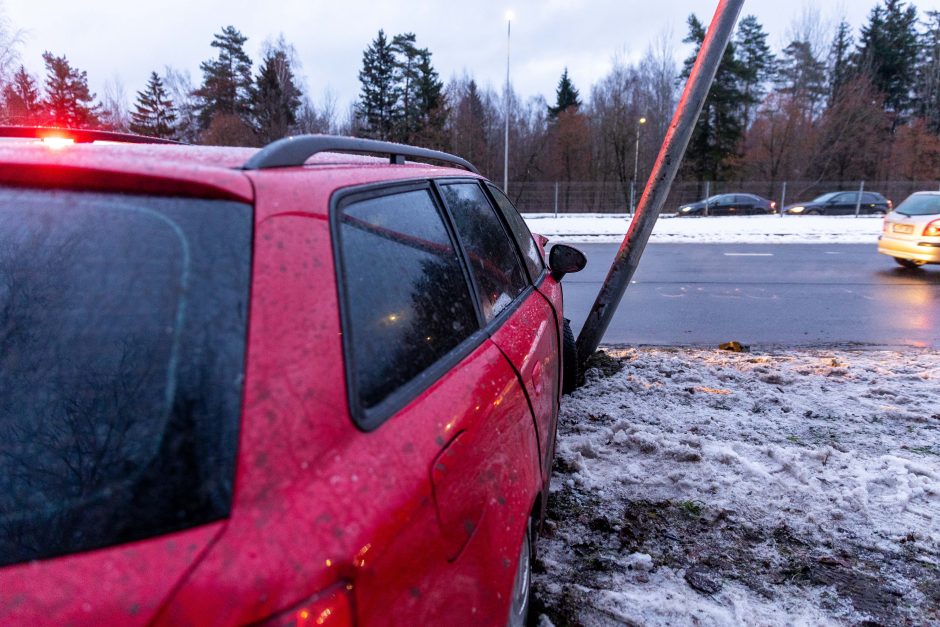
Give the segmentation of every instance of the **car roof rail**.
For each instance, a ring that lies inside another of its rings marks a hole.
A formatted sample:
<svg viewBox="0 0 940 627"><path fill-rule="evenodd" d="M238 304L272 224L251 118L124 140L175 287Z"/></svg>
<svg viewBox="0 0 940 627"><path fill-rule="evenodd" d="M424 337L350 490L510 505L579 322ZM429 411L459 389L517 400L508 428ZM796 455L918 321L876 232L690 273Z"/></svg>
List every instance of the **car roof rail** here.
<svg viewBox="0 0 940 627"><path fill-rule="evenodd" d="M69 139L77 143L91 143L97 141L144 144L181 144L173 140L119 132L102 130L33 126L0 126L0 138L48 139L53 138Z"/></svg>
<svg viewBox="0 0 940 627"><path fill-rule="evenodd" d="M436 161L458 166L478 175L478 169L466 160L444 152L384 141L341 136L323 135L301 135L283 138L268 144L246 162L243 166L243 170L258 170L283 167L293 167L302 166L313 155L325 152L344 152L387 155L391 164L404 164L406 157Z"/></svg>

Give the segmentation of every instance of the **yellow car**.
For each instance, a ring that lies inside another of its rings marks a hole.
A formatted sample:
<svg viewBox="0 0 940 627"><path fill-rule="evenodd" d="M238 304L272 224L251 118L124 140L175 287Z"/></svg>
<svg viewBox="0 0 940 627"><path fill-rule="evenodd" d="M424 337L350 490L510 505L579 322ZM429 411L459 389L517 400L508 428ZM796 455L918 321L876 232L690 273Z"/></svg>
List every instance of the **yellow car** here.
<svg viewBox="0 0 940 627"><path fill-rule="evenodd" d="M890 256L900 265L909 269L917 268L925 264L940 264L940 192L919 192L913 194L885 217L882 234L879 238L878 252Z"/></svg>

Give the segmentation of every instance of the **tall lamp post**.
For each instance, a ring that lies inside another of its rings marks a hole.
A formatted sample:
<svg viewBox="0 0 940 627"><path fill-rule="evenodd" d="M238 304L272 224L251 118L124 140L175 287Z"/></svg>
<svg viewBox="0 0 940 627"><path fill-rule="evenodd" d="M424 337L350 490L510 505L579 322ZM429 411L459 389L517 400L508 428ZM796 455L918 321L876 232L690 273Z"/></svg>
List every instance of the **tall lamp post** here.
<svg viewBox="0 0 940 627"><path fill-rule="evenodd" d="M631 201L630 214L634 213L636 205L635 202L636 190L638 175L638 161L639 149L640 131L641 125L644 125L647 121L645 117L640 117L637 122L636 127L635 156L634 176L631 188Z"/></svg>
<svg viewBox="0 0 940 627"><path fill-rule="evenodd" d="M512 11L507 11L506 15L507 27L507 53L506 74L505 97L505 122L504 145L504 182L503 191L508 197L508 161L509 139L510 96L510 45L511 25L514 15Z"/></svg>

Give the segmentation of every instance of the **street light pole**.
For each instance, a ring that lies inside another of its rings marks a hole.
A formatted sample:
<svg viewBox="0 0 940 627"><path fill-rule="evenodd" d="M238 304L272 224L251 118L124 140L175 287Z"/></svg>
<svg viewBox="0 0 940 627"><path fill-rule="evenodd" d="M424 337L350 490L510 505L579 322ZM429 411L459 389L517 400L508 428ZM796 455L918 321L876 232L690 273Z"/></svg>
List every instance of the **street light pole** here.
<svg viewBox="0 0 940 627"><path fill-rule="evenodd" d="M731 37L744 0L719 0L716 11L699 52L657 158L654 164L634 217L602 287L577 339L577 354L582 367L597 348L634 274L660 212L665 203L724 52Z"/></svg>
<svg viewBox="0 0 940 627"><path fill-rule="evenodd" d="M503 192L508 196L508 161L509 139L510 94L510 52L511 22L513 18L513 14L510 10L506 15L507 25L507 53L506 74L505 97L505 122L504 145L504 181Z"/></svg>
<svg viewBox="0 0 940 627"><path fill-rule="evenodd" d="M633 214L635 210L635 196L638 179L638 159L639 151L640 129L641 125L645 124L647 120L645 117L640 117L637 122L636 127L635 158L635 162L633 182L631 190L631 200L630 213Z"/></svg>

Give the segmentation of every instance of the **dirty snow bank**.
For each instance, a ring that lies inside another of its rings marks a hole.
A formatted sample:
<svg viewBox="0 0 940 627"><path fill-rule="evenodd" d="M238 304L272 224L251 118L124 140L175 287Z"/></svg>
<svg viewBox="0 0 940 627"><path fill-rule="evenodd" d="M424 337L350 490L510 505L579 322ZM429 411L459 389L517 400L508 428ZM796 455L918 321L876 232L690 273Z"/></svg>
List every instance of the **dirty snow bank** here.
<svg viewBox="0 0 940 627"><path fill-rule="evenodd" d="M763 354L739 354L705 350L633 349L613 352L604 369L624 368L609 377L590 369L586 386L564 400L547 532L539 546L541 573L536 575L536 604L543 624L823 624L835 622L940 623L940 352L788 351Z"/></svg>
<svg viewBox="0 0 940 627"><path fill-rule="evenodd" d="M761 216L732 216L675 218L671 216L661 216L654 228L650 241L654 243L784 243L805 244L809 243L846 244L875 243L884 223L879 216L797 216L765 215ZM522 214L530 229L547 237L553 242L586 243L620 243L630 224L630 216L623 214L560 214L557 218L552 214L534 214Z"/></svg>

